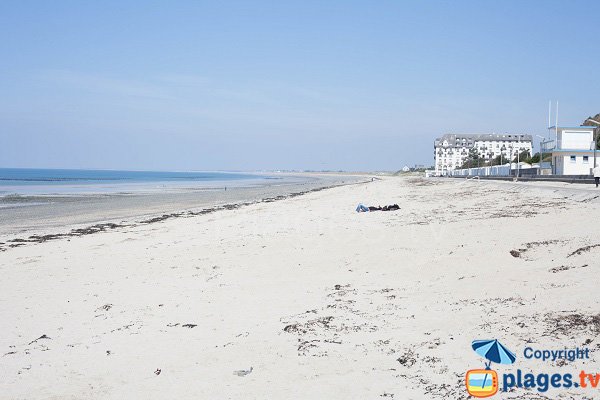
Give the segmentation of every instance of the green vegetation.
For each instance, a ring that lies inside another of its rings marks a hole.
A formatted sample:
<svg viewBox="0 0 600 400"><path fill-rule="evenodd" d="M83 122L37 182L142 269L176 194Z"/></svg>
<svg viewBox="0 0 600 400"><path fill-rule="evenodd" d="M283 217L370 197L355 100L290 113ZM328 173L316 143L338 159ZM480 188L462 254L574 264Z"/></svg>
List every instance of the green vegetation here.
<svg viewBox="0 0 600 400"><path fill-rule="evenodd" d="M524 151L522 152L512 160L504 156L498 156L490 160L487 160L480 156L475 148L471 148L469 152L468 156L464 163L460 167L461 169L468 168L472 168L488 166L494 166L504 164L511 162L515 163L520 162L531 164L539 163L540 157L540 153L535 153L532 157L529 151ZM544 161L550 161L551 157L551 153L544 153Z"/></svg>
<svg viewBox="0 0 600 400"><path fill-rule="evenodd" d="M479 153L477 149L473 147L473 148L469 149L469 152L467 158L460 168L464 169L465 168L473 168L481 166L485 165L484 164L484 158L480 157Z"/></svg>
<svg viewBox="0 0 600 400"><path fill-rule="evenodd" d="M597 125L587 119L583 122L582 126L591 126L595 127L599 126ZM600 148L600 134L598 134L598 129L596 132L596 147L597 149ZM591 117L588 118L596 121L600 121L600 114L596 114L595 116Z"/></svg>
<svg viewBox="0 0 600 400"><path fill-rule="evenodd" d="M525 150L516 156L514 158L512 161L513 163L520 162L525 162L531 164L533 159L529 151ZM539 161L539 157L538 155L538 159Z"/></svg>

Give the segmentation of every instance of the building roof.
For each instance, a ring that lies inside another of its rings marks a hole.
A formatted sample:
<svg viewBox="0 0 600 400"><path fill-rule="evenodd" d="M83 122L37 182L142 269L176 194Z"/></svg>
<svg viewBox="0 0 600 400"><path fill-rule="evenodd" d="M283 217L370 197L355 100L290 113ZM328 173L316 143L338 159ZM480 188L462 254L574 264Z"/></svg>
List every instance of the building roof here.
<svg viewBox="0 0 600 400"><path fill-rule="evenodd" d="M574 130L587 130L594 129L597 127L591 126L587 126L569 127L560 127L559 125L558 129L561 130L567 129ZM547 129L556 129L556 126L552 126Z"/></svg>
<svg viewBox="0 0 600 400"><path fill-rule="evenodd" d="M467 145L472 144L477 141L503 141L526 142L533 142L533 137L529 134L511 134L507 133L503 134L487 133L482 134L445 134L441 137L435 139L435 146L441 146L441 142L448 141L448 147L456 147L458 144L461 148L464 141ZM460 140L460 144L456 142Z"/></svg>

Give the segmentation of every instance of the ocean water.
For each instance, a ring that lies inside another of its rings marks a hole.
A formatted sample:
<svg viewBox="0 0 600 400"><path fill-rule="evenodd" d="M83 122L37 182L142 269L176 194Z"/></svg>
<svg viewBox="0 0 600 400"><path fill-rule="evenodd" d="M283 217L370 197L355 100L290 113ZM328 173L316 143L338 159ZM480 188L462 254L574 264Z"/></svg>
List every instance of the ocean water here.
<svg viewBox="0 0 600 400"><path fill-rule="evenodd" d="M25 237L32 234L64 232L74 227L83 227L103 222L134 223L165 214L204 210L215 206L257 202L291 194L305 192L315 189L363 181L362 177L357 176L278 173L181 172L64 170L0 169L0 243L4 238Z"/></svg>
<svg viewBox="0 0 600 400"><path fill-rule="evenodd" d="M0 196L15 195L53 195L108 193L130 193L151 192L163 190L185 190L219 188L246 185L255 186L278 177L249 173L217 172L183 172L149 171L92 170L0 168Z"/></svg>

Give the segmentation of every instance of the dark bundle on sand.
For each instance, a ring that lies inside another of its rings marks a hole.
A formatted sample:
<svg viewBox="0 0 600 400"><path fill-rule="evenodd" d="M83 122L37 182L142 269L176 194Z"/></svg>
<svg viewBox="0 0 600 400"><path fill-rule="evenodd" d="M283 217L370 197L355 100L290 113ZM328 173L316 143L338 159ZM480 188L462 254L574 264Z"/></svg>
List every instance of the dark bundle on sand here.
<svg viewBox="0 0 600 400"><path fill-rule="evenodd" d="M385 207L377 206L379 207L369 206L368 209L369 207L369 211L393 211L398 210L401 208L396 204L392 204L394 205L383 206Z"/></svg>

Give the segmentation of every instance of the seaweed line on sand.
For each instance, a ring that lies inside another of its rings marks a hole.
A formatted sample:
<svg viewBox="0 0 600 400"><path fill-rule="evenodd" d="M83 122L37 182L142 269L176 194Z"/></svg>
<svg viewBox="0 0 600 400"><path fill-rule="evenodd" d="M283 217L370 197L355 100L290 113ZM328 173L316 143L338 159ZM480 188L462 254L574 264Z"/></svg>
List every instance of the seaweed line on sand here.
<svg viewBox="0 0 600 400"><path fill-rule="evenodd" d="M568 255L567 254L567 258L571 257L575 255L580 255L585 252L588 252L595 248L600 247L600 244L593 244L595 245L590 245L579 248Z"/></svg>
<svg viewBox="0 0 600 400"><path fill-rule="evenodd" d="M258 200L247 202L233 203L210 207L197 211L184 211L165 214L136 222L128 223L99 223L86 227L73 229L66 233L57 233L41 235L32 235L26 238L16 238L0 243L0 252L6 251L9 248L13 248L31 244L43 243L47 241L87 235L125 227L133 227L142 224L149 224L164 221L171 218L192 217L211 213L223 210L234 210L243 207L255 204L272 202L292 198L333 188L338 187L370 183L371 180L348 183L343 183L315 188L309 190L291 193L274 197L269 197Z"/></svg>

